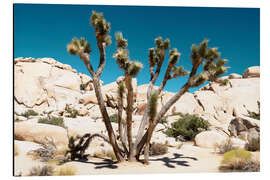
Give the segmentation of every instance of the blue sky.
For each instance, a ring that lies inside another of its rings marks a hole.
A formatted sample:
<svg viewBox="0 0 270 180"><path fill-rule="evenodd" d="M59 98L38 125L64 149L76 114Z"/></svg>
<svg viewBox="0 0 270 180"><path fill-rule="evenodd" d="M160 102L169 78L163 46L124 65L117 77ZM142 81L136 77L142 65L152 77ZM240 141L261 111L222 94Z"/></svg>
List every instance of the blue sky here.
<svg viewBox="0 0 270 180"><path fill-rule="evenodd" d="M247 67L256 65L260 65L260 10L257 8L210 8L188 7L116 6L74 5L55 5L33 4L14 4L14 57L32 57L36 58L47 57L51 57L65 64L69 64L80 72L89 74L83 63L78 57L69 55L66 50L66 45L70 42L73 37L85 37L90 43L92 48L91 61L95 67L98 65L99 55L96 45L93 27L89 26L89 20L92 10L103 12L105 19L111 23L111 30L110 34L113 38L116 31L123 32L124 37L128 39L128 46L131 60L136 60L143 63L144 67L137 77L138 84L144 84L149 82L148 49L155 46L154 39L159 36L171 39L171 48L177 48L181 53L181 58L178 64L184 66L187 70L191 70L190 51L191 44L198 44L205 38L210 39L209 46L214 47L218 47L221 53L221 57L229 60L227 66L231 67L226 74L235 73L242 74ZM106 65L101 79L103 80L105 84L115 81L117 77L123 75L123 71L119 70L114 58L112 56L116 49L114 37L112 43L106 50ZM187 79L181 77L169 81L164 90L176 92ZM167 60L162 69L162 73L157 83L161 81L166 68ZM193 91L197 89L190 89Z"/></svg>

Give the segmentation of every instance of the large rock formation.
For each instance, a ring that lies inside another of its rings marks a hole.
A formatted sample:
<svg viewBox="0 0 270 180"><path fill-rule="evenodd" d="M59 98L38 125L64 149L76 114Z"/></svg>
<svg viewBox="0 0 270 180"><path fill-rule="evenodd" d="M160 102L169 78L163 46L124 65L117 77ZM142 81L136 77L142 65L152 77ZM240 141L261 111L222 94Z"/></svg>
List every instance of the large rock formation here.
<svg viewBox="0 0 270 180"><path fill-rule="evenodd" d="M20 115L28 109L35 109L42 117L42 114L51 112L62 117L68 106L78 110L80 116L86 116L86 119L65 120L66 125L70 128L70 133L75 134L82 134L97 128L104 130L106 129L101 120L98 126L94 126L96 120L102 118L94 91L91 77L85 74L79 73L70 66L58 62L51 58L40 58L36 59L30 58L16 58L14 62L15 77L14 86L15 112ZM250 67L244 72L243 76L235 73L219 78L219 80L227 80L228 84L223 84L219 82L210 83L193 93L187 92L168 110L167 115L172 115L180 112L183 113L197 114L209 122L212 126L210 136L220 137L212 132L218 129L229 134L228 127L232 125L231 121L237 117L244 115L248 115L248 111L258 112L258 108L257 101L260 101L260 72L259 67ZM24 124L16 123L15 128L15 136L22 140L34 141L37 142L40 136L47 135L50 133L55 133L59 136L64 136L65 129L59 127L58 130L44 126L46 131L41 131L43 125L35 123L29 124ZM140 120L144 112L146 105L147 92L148 84L137 86L137 79L132 80L134 91L134 114L141 115L134 117L134 135L136 135ZM109 115L117 113L117 98L118 84L124 77L119 77L116 81L106 85L101 82L102 88L102 93ZM158 102L158 111L175 94L171 92L163 91ZM204 139L208 137L208 132L201 135L201 140L197 140L199 144L204 144ZM169 125L179 117L177 116L169 116L168 121ZM159 132L155 139L161 142L161 139L166 136ZM23 118L20 116L16 116L17 120L29 121L29 118ZM22 132L29 129L29 133L23 134ZM59 142L68 141L60 138ZM210 143L212 145L201 145L208 147L214 145ZM124 107L126 107L126 101L124 101ZM36 130L30 131L31 127ZM81 126L85 127L77 130ZM154 89L159 87L154 86ZM255 131L251 133L255 134Z"/></svg>

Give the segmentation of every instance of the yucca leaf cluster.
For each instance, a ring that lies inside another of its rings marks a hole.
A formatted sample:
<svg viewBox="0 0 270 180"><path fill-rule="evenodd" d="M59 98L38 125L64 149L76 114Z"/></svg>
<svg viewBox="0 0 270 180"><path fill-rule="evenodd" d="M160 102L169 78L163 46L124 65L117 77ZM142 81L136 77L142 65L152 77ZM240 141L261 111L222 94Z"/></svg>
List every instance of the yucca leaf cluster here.
<svg viewBox="0 0 270 180"><path fill-rule="evenodd" d="M113 57L115 58L119 68L123 69L125 73L133 77L137 75L143 66L140 62L136 61L131 61L129 57L129 53L127 49L126 49L128 44L126 39L124 39L122 34L121 32L117 32L115 35L117 48L118 48Z"/></svg>
<svg viewBox="0 0 270 180"><path fill-rule="evenodd" d="M225 73L228 67L223 66L226 64L227 60L225 59L221 59L220 56L220 52L218 52L218 48L212 48L208 47L208 44L209 40L205 39L205 40L201 42L199 46L193 44L191 48L191 56L190 56L192 63L193 67L197 67L203 64L203 72L197 75L195 75L191 78L190 83L191 87L195 87L199 86L205 82L208 81L216 81L217 78L221 75Z"/></svg>
<svg viewBox="0 0 270 180"><path fill-rule="evenodd" d="M149 49L149 55L148 57L150 68L153 71L151 72L153 75L154 68L158 67L162 62L165 56L165 51L169 49L170 47L170 41L167 37L163 42L162 37L157 37L155 40L156 47L154 49L154 47ZM172 73L169 77L169 79L187 75L190 73L188 71L184 70L183 66L176 66L176 65L179 61L181 53L175 48L170 50L168 55L169 59L169 67L170 72L168 73Z"/></svg>

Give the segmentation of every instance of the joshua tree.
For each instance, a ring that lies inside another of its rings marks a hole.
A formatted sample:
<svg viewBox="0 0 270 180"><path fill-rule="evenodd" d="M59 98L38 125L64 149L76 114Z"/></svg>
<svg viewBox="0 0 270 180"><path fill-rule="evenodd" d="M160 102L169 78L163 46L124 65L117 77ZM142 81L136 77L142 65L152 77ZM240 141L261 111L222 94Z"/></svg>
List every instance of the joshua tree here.
<svg viewBox="0 0 270 180"><path fill-rule="evenodd" d="M105 66L105 48L111 44L111 37L108 35L110 31L110 24L105 19L102 13L98 13L93 11L90 20L90 25L94 27L98 47L100 56L99 65L95 72L91 64L90 59L91 48L89 43L83 38L78 39L74 38L67 46L68 52L73 55L78 55L85 64L92 77L95 91L101 113L108 133L109 141L113 148L116 157L119 162L127 160L132 161L139 160L143 147L144 149L144 161L148 164L150 140L156 126L164 116L171 106L186 92L191 88L200 86L207 81L215 81L221 75L226 72L225 59L220 59L220 54L216 48L208 48L208 40L204 40L197 46L192 44L190 57L192 64L192 68L190 73L181 66L176 65L180 58L180 54L176 48L169 51L168 65L162 81L157 90L152 89L159 77L162 66L165 59L165 53L170 49L170 40L159 37L155 39L155 47L149 49L149 54L148 58L150 67L150 80L147 92L147 102L135 142L132 138L132 123L133 101L133 94L132 77L136 77L143 65L136 61L130 61L129 54L127 48L128 44L121 32L115 34L117 49L114 55L119 68L123 70L124 76L118 87L118 125L120 138L120 142L117 141L116 136L111 124L104 102L99 81ZM189 75L187 82L180 87L178 92L164 104L159 112L157 110L157 101L168 80L179 77ZM123 103L125 96L127 104L125 110L123 107ZM198 73L198 68L203 65L203 71ZM126 120L122 116L123 110L126 111ZM123 150L119 145L121 143Z"/></svg>

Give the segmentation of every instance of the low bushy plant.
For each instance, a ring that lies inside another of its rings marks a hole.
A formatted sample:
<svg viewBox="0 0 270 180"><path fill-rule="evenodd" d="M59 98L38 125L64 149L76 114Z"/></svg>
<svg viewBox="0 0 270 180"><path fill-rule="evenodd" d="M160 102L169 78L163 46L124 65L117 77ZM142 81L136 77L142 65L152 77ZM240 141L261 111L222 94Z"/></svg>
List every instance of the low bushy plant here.
<svg viewBox="0 0 270 180"><path fill-rule="evenodd" d="M26 117L27 118L31 116L37 116L38 114L38 113L31 109L28 110L21 114L19 115Z"/></svg>
<svg viewBox="0 0 270 180"><path fill-rule="evenodd" d="M53 168L54 167L50 166L44 165L46 166L40 167L41 166L34 167L31 169L28 175L29 176L52 176L53 174Z"/></svg>
<svg viewBox="0 0 270 180"><path fill-rule="evenodd" d="M180 114L180 118L175 122L171 124L171 127L167 129L165 133L170 137L172 137L176 138L179 136L185 137L183 138L186 140L193 140L197 134L201 132L209 129L209 123L205 120L203 118L199 117L196 115L184 114Z"/></svg>
<svg viewBox="0 0 270 180"><path fill-rule="evenodd" d="M152 143L150 147L150 151L149 154L153 156L158 155L162 155L168 153L168 148L166 144L156 143Z"/></svg>
<svg viewBox="0 0 270 180"><path fill-rule="evenodd" d="M41 118L38 120L38 124L39 123L54 125L59 126L65 128L64 121L62 117L54 117L50 118Z"/></svg>
<svg viewBox="0 0 270 180"><path fill-rule="evenodd" d="M230 151L235 149L233 146L233 144L230 138L226 140L220 144L216 144L216 147L219 154L223 154Z"/></svg>
<svg viewBox="0 0 270 180"><path fill-rule="evenodd" d="M116 157L113 151L111 150L110 150L106 152L106 156L111 158L112 161L115 161L116 159Z"/></svg>
<svg viewBox="0 0 270 180"><path fill-rule="evenodd" d="M246 144L245 148L249 151L260 151L260 138L254 138Z"/></svg>
<svg viewBox="0 0 270 180"><path fill-rule="evenodd" d="M69 114L68 115L67 117L74 118L76 118L79 114L78 110L70 108L65 111Z"/></svg>
<svg viewBox="0 0 270 180"><path fill-rule="evenodd" d="M64 165L59 167L58 167L55 169L53 174L57 176L71 176L76 175L77 169L70 165Z"/></svg>
<svg viewBox="0 0 270 180"><path fill-rule="evenodd" d="M253 118L254 119L260 120L260 103L261 102L257 101L258 109L259 110L258 113L254 112L248 111L249 117Z"/></svg>
<svg viewBox="0 0 270 180"><path fill-rule="evenodd" d="M118 118L117 114L114 114L109 117L111 122L118 123Z"/></svg>
<svg viewBox="0 0 270 180"><path fill-rule="evenodd" d="M165 116L162 118L161 119L159 123L163 124L167 124L167 116Z"/></svg>
<svg viewBox="0 0 270 180"><path fill-rule="evenodd" d="M260 167L260 166L259 162L252 159L252 154L248 151L241 149L236 149L238 150L233 150L225 153L222 160L221 165L219 168L221 171L228 172L242 172L259 171Z"/></svg>

